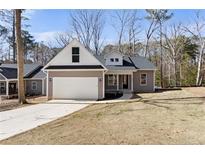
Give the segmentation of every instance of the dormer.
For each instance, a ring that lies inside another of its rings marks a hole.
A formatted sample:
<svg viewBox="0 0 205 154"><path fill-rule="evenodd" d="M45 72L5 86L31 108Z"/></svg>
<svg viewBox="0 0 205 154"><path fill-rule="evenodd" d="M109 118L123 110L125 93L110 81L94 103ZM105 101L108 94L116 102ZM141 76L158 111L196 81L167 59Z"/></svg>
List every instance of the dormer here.
<svg viewBox="0 0 205 154"><path fill-rule="evenodd" d="M123 65L123 55L121 53L117 52L110 52L112 53L108 53L104 56L106 64L107 65Z"/></svg>

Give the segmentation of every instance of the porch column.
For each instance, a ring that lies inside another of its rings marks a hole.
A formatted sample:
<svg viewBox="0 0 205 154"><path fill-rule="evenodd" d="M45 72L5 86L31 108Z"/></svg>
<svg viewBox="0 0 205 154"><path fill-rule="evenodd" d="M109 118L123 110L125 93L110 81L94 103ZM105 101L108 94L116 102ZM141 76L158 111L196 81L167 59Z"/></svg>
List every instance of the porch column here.
<svg viewBox="0 0 205 154"><path fill-rule="evenodd" d="M131 75L131 91L133 91L133 72Z"/></svg>
<svg viewBox="0 0 205 154"><path fill-rule="evenodd" d="M117 74L117 92L119 89L119 74Z"/></svg>
<svg viewBox="0 0 205 154"><path fill-rule="evenodd" d="M42 79L42 95L44 95L44 79Z"/></svg>
<svg viewBox="0 0 205 154"><path fill-rule="evenodd" d="M6 81L6 94L8 97L9 93L9 81Z"/></svg>
<svg viewBox="0 0 205 154"><path fill-rule="evenodd" d="M103 98L105 98L105 72L103 70Z"/></svg>

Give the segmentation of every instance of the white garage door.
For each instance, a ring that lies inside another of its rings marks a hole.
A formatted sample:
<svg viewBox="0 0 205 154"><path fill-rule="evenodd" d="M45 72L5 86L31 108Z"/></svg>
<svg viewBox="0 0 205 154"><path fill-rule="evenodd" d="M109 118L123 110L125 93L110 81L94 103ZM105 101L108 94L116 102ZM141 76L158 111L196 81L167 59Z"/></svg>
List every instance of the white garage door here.
<svg viewBox="0 0 205 154"><path fill-rule="evenodd" d="M98 99L98 78L96 77L56 77L54 78L53 79L53 98L66 99Z"/></svg>

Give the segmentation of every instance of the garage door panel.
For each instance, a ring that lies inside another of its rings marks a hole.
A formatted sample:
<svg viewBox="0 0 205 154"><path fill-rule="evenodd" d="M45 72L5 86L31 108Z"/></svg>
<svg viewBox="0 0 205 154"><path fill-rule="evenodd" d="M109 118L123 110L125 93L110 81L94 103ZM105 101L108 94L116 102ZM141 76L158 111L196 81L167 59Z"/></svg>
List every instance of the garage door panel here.
<svg viewBox="0 0 205 154"><path fill-rule="evenodd" d="M53 78L53 96L54 98L65 99L98 99L98 78L96 77L57 77Z"/></svg>

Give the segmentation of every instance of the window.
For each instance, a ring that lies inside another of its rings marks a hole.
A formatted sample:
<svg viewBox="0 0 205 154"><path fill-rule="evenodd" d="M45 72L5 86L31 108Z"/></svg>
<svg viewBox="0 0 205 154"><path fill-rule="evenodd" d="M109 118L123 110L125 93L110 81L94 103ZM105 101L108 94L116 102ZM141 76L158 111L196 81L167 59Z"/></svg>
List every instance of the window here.
<svg viewBox="0 0 205 154"><path fill-rule="evenodd" d="M140 85L147 85L147 74L145 73L141 74L140 75Z"/></svg>
<svg viewBox="0 0 205 154"><path fill-rule="evenodd" d="M31 84L31 89L33 90L37 90L37 82L36 81L32 81Z"/></svg>
<svg viewBox="0 0 205 154"><path fill-rule="evenodd" d="M110 58L110 62L114 62L114 58Z"/></svg>
<svg viewBox="0 0 205 154"><path fill-rule="evenodd" d="M115 62L119 62L119 58L115 58Z"/></svg>
<svg viewBox="0 0 205 154"><path fill-rule="evenodd" d="M74 63L78 63L80 59L79 58L79 47L72 47L72 62Z"/></svg>
<svg viewBox="0 0 205 154"><path fill-rule="evenodd" d="M113 86L117 84L117 75L108 75L108 84L109 86Z"/></svg>
<svg viewBox="0 0 205 154"><path fill-rule="evenodd" d="M1 82L0 85L0 91L5 91L5 82Z"/></svg>

